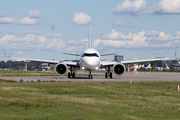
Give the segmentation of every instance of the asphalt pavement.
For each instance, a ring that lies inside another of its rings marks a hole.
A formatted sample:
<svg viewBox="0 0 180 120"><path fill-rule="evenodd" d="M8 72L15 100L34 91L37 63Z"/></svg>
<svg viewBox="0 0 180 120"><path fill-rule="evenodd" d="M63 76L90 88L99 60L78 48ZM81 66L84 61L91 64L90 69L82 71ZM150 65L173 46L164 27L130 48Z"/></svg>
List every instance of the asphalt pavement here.
<svg viewBox="0 0 180 120"><path fill-rule="evenodd" d="M119 77L113 75L113 77L111 80L110 78L106 79L105 76L93 76L93 79L88 79L88 77L86 76L77 76L74 78L67 78L67 76L35 76L23 77L25 76L19 77L0 77L1 78L8 80L11 80L19 82L20 81L27 82L48 81L130 81L128 80L137 81L180 81L180 73L161 72L140 72L135 73L133 72L128 73L128 72L123 75Z"/></svg>

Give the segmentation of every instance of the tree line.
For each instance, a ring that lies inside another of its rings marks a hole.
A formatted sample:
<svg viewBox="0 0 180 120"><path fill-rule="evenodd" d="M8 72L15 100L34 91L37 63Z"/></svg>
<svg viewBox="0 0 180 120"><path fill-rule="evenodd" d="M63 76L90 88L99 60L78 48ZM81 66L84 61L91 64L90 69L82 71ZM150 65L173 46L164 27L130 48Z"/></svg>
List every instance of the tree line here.
<svg viewBox="0 0 180 120"><path fill-rule="evenodd" d="M12 70L21 70L25 68L25 63L27 63L27 69L30 70L41 70L42 68L41 67L41 63L35 62L30 62L18 61L14 61L8 60L7 62L3 61L0 61L0 68L10 68Z"/></svg>

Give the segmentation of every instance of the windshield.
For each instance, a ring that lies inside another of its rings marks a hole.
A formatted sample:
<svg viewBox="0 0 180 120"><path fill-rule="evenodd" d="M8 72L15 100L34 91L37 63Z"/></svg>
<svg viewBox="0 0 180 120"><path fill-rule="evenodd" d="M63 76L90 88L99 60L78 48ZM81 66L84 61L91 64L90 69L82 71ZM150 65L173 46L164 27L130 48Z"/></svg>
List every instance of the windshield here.
<svg viewBox="0 0 180 120"><path fill-rule="evenodd" d="M97 53L85 53L81 56L84 57L99 57Z"/></svg>

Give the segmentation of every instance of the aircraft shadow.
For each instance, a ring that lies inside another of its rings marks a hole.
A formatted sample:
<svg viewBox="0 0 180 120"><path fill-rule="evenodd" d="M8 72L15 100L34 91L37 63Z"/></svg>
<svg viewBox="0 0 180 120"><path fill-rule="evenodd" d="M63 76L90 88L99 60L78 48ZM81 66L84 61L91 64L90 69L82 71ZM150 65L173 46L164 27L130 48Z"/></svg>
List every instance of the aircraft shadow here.
<svg viewBox="0 0 180 120"><path fill-rule="evenodd" d="M87 77L76 77L74 78L68 78L71 79L90 79Z"/></svg>

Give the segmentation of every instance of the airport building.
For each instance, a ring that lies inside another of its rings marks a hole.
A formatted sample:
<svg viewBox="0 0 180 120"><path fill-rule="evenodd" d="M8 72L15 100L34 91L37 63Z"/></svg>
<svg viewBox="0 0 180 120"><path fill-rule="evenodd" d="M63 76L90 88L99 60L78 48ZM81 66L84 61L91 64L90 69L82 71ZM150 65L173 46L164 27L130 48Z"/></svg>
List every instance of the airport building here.
<svg viewBox="0 0 180 120"><path fill-rule="evenodd" d="M114 57L114 61L121 62L119 61L123 61L123 56L121 55L115 55Z"/></svg>
<svg viewBox="0 0 180 120"><path fill-rule="evenodd" d="M168 67L173 67L179 69L180 69L180 59L178 58L176 59L172 59L163 61L163 66L165 69L168 65Z"/></svg>
<svg viewBox="0 0 180 120"><path fill-rule="evenodd" d="M174 67L175 68L180 69L180 58L173 58L171 59L162 61L163 65L162 67L166 69L166 68L170 67ZM154 57L157 58L169 58L167 57Z"/></svg>

